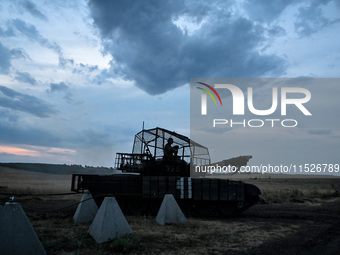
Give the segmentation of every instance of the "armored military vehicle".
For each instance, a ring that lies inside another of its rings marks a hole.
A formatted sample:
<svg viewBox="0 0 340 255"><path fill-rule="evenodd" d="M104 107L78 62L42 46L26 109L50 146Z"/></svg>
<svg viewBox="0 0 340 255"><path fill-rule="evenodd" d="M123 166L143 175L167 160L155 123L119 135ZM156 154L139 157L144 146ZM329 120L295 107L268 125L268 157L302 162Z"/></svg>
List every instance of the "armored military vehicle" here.
<svg viewBox="0 0 340 255"><path fill-rule="evenodd" d="M116 153L114 169L112 174L73 174L71 190L77 192L90 192L99 206L104 196L114 196L125 214L156 214L165 194L172 194L185 214L193 216L216 215L228 215L237 213L255 204L258 200L261 192L255 185L239 181L226 179L226 175L217 177L213 174L205 175L194 173L195 166L207 166L211 165L209 152L208 148L194 141L183 135L161 128L157 127L150 129L144 129L135 135L132 153ZM226 165L230 163L237 169L246 164L252 156L242 156L228 160L221 161ZM171 155L166 155L164 148L171 145L172 150ZM170 145L166 145L170 141Z"/></svg>

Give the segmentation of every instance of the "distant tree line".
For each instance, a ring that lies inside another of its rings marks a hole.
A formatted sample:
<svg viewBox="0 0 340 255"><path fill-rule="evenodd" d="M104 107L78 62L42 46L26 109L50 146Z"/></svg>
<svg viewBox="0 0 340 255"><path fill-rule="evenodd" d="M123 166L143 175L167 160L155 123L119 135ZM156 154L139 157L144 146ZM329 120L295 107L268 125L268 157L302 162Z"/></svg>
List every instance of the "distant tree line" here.
<svg viewBox="0 0 340 255"><path fill-rule="evenodd" d="M35 163L0 163L0 167L4 167L16 169L25 170L36 172L55 174L63 174L84 173L95 173L96 170L106 170L104 171L112 170L112 168L100 167L95 167L87 166L83 167L82 165L72 164L73 165L59 164L55 164Z"/></svg>

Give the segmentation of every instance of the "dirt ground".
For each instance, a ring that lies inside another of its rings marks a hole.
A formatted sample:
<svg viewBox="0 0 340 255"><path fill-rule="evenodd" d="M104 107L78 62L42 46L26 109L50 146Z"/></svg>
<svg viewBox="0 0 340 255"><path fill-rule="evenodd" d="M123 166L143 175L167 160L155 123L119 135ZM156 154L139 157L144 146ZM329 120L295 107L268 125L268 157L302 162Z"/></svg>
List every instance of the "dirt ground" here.
<svg viewBox="0 0 340 255"><path fill-rule="evenodd" d="M97 244L87 232L91 224L75 225L72 219L82 194L60 195L50 195L70 192L70 176L50 176L42 174L16 173L9 169L1 169L0 174L0 201L3 205L11 193L15 195L15 202L20 203L34 228L48 255L49 254L103 254L238 254L297 254L302 255L307 254L340 255L340 178L334 178L323 179L317 178L300 179L278 178L252 178L244 181L257 185L262 191L262 202L246 210L239 215L227 218L196 218L192 217L184 224L159 226L155 221L155 217L147 216L126 216L133 232L132 234L107 243ZM46 182L54 180L51 184Z"/></svg>
<svg viewBox="0 0 340 255"><path fill-rule="evenodd" d="M69 206L79 201L80 195L58 197L17 197L16 201L21 204L48 254L184 254L324 254L339 254L340 248L340 196L326 199L319 199L312 202L298 202L268 203L258 204L237 216L229 218L189 218L186 224L160 226L156 224L154 217L136 216L130 216L126 217L133 231L132 235L120 238L108 243L97 244L87 232L90 224L75 225L72 218L77 206ZM62 210L52 210L56 208L65 208Z"/></svg>

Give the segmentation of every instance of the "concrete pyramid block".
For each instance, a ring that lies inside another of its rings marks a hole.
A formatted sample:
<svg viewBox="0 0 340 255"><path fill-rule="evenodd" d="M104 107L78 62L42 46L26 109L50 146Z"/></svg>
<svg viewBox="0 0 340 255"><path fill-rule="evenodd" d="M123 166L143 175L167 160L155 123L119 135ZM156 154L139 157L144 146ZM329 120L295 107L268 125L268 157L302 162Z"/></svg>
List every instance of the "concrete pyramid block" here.
<svg viewBox="0 0 340 255"><path fill-rule="evenodd" d="M113 197L106 197L103 202L98 211L98 212L91 225L88 232L95 240L98 243L103 243L114 239L121 236L127 235L133 233L115 198Z"/></svg>
<svg viewBox="0 0 340 255"><path fill-rule="evenodd" d="M78 206L76 211L73 217L75 223L83 223L92 222L96 215L98 211L98 208L95 202L92 198L92 195L89 193L85 193L82 197L81 202Z"/></svg>
<svg viewBox="0 0 340 255"><path fill-rule="evenodd" d="M18 255L23 254L36 254L38 255L46 253L32 226L27 217L20 204L16 203L7 203L2 207L0 207L0 254L5 255L10 255L14 254Z"/></svg>
<svg viewBox="0 0 340 255"><path fill-rule="evenodd" d="M172 194L168 194L166 195L165 195L160 208L157 215L156 220L157 224L163 225L171 223L184 223L186 222L186 218L183 213Z"/></svg>

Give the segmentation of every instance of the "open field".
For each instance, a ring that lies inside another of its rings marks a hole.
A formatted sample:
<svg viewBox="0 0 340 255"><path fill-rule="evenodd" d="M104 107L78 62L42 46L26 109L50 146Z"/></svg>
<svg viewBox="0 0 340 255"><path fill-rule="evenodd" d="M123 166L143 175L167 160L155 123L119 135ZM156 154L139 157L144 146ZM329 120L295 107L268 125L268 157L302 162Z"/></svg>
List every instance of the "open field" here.
<svg viewBox="0 0 340 255"><path fill-rule="evenodd" d="M261 189L263 202L252 207L240 215L229 218L188 218L187 224L159 226L155 222L154 217L146 216L126 216L134 234L108 243L98 244L86 233L90 224L74 225L72 217L76 209L76 204L81 198L81 194L56 196L46 194L70 192L70 185L71 179L69 175L61 175L45 174L6 168L0 168L0 198L3 203L12 192L16 194L15 200L21 204L48 254L110 254L114 253L123 254L276 254L339 254L340 246L340 200L339 193L336 189L340 183L340 178L298 178L255 178L242 180L256 185ZM50 210L62 208L62 210Z"/></svg>
<svg viewBox="0 0 340 255"><path fill-rule="evenodd" d="M70 192L70 185L71 175L66 175L48 174L42 173L23 170L14 169L10 168L0 167L0 192L11 192L15 194L28 194L55 193L61 193Z"/></svg>
<svg viewBox="0 0 340 255"><path fill-rule="evenodd" d="M260 179L243 180L256 185L260 188L262 193L261 198L265 200L267 203L286 202L288 201L293 202L302 202L307 201L311 202L320 199L327 198L331 198L335 196L337 191L336 191L333 186L340 183L340 178L275 178L267 179L264 178Z"/></svg>

